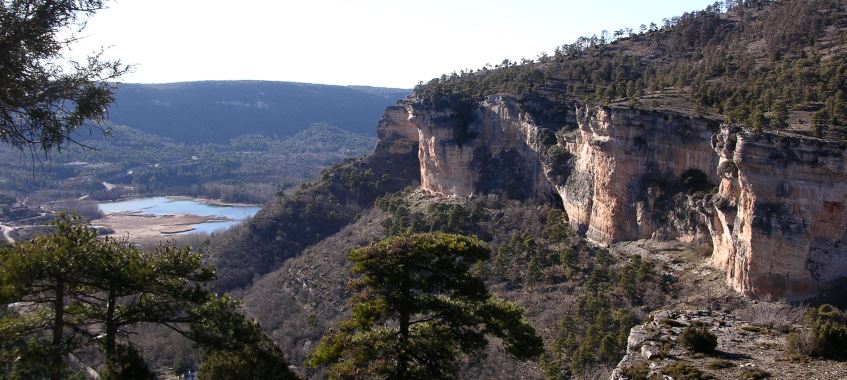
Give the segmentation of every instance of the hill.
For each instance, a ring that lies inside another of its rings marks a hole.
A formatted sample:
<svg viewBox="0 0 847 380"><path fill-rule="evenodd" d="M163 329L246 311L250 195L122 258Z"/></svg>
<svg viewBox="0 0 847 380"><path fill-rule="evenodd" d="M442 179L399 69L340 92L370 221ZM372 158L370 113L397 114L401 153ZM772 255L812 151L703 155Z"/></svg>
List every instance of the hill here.
<svg viewBox="0 0 847 380"><path fill-rule="evenodd" d="M492 245L495 255L476 269L498 295L521 304L547 343L547 353L535 365L510 363L496 349L484 361L464 363L467 378L598 378L607 375L625 353L644 354L642 346L628 348L628 332L654 310L720 309L744 320L790 330L804 310L799 307L765 321L762 310L784 306L768 299L806 299L829 289L839 295L837 280L845 276L847 148L844 143L847 4L839 0L727 2L729 10L716 5L631 32L588 37L557 47L554 55L445 75L420 86L398 107L388 108L378 126L379 142L373 155L326 171L318 182L302 186L293 197L278 197L251 222L212 241L210 250L220 269L219 290L234 291L297 365L333 322L348 316L349 249L404 231L446 231L477 235ZM733 351L720 356L731 366L766 366L777 358L748 357ZM651 363L667 367L689 354L672 342L662 342L675 357L654 356ZM838 366L827 359L803 357L808 371ZM791 352L781 336L774 351ZM321 378L321 371L301 370L308 377Z"/></svg>
<svg viewBox="0 0 847 380"><path fill-rule="evenodd" d="M120 84L117 90L115 103L109 108L109 117L112 122L185 143L227 143L230 139L247 134L284 137L292 135L314 123L327 123L354 133L373 135L372 121L378 119L385 107L408 95L409 90L365 87L323 85L286 82L252 81L205 81L162 84Z"/></svg>
<svg viewBox="0 0 847 380"><path fill-rule="evenodd" d="M6 163L5 175L0 180L0 194L21 200L26 199L33 205L64 198L89 196L102 200L131 195L179 195L202 196L244 202L262 202L298 183L312 179L324 168L344 159L362 155L372 150L374 142L372 121L378 118L384 108L407 96L410 90L359 86L339 86L282 82L252 81L209 81L162 84L120 84L106 124L112 131L107 138L94 131L80 130L73 137L80 145L72 144L46 159L25 154L5 146L0 147L0 156ZM106 182L117 185L117 190L103 189Z"/></svg>

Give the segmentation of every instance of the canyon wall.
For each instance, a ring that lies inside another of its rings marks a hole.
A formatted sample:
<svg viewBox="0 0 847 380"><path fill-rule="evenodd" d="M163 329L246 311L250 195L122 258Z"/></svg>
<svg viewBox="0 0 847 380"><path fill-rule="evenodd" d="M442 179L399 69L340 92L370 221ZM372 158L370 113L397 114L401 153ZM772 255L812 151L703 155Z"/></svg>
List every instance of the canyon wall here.
<svg viewBox="0 0 847 380"><path fill-rule="evenodd" d="M688 221L693 212L684 204L689 199L677 195L696 189L694 185L706 187L718 179L713 173L718 160L709 143L717 125L714 121L703 119L695 119L677 114L652 112L626 108L595 108L577 107L578 130L563 134L560 142L573 158L571 174L562 182L555 183L573 227L584 233L588 239L600 243L653 238L678 238L698 235L698 229ZM700 184L684 183L699 175ZM674 214L682 210L682 218Z"/></svg>
<svg viewBox="0 0 847 380"><path fill-rule="evenodd" d="M418 130L416 125L411 123L404 107L398 106L394 106L386 108L382 119L378 122L377 129L377 137L378 139L374 154L376 157L387 158L396 155L402 155L414 153L418 150Z"/></svg>
<svg viewBox="0 0 847 380"><path fill-rule="evenodd" d="M407 107L411 121L417 126L419 135L419 156L422 188L437 194L463 196L470 196L480 193L498 193L510 198L538 198L551 196L552 189L544 174L539 150L541 145L538 141L540 128L529 114L521 111L513 98L493 96L478 104L461 104L457 107L428 107L414 102Z"/></svg>
<svg viewBox="0 0 847 380"><path fill-rule="evenodd" d="M395 110L417 129L422 188L437 194L462 197L495 193L509 198L545 200L560 198L571 225L590 240L600 244L642 239L678 239L700 244L712 250L712 263L726 271L729 285L750 296L801 299L813 296L821 287L847 274L847 150L843 144L809 138L747 133L724 126L715 119L695 117L682 112L648 110L628 107L586 107L575 103L567 113L551 115L543 106L505 96L491 96L475 104L452 99L436 104L419 100L408 100L403 111Z"/></svg>
<svg viewBox="0 0 847 380"><path fill-rule="evenodd" d="M720 188L706 219L711 232L714 246L713 264L726 270L728 282L737 290L746 294L798 299L814 295L818 286L847 275L847 158L845 144L814 139L768 134L752 134L735 129L726 128L714 136L713 147L721 159L717 170L721 175Z"/></svg>

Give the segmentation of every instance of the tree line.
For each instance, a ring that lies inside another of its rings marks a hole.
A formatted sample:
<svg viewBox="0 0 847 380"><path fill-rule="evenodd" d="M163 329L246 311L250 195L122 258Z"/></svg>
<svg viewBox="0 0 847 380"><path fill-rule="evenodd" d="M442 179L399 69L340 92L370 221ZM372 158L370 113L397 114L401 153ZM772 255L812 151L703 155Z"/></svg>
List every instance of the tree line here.
<svg viewBox="0 0 847 380"><path fill-rule="evenodd" d="M838 24L844 16L842 0L787 1L779 2L747 0L715 3L702 10L667 19L660 25L642 25L637 33L629 29L579 38L576 42L556 47L552 56L542 52L535 60L524 59L519 62L504 60L500 65L445 75L417 86L414 95L437 104L439 98L459 95L474 99L498 93L508 93L522 98L542 96L564 102L569 99L593 103L628 102L632 105L640 105L644 95L675 89L691 102L694 114L703 114L707 111L722 113L727 121L757 131L789 127L790 111L812 111L813 118L794 121L811 127L809 132L820 137L842 133L847 120L847 54L835 48L847 38Z"/></svg>
<svg viewBox="0 0 847 380"><path fill-rule="evenodd" d="M0 251L0 302L4 306L0 312L0 368L5 378L40 378L61 379L89 368L105 379L155 379L155 372L146 365L132 343L133 330L146 325L154 325L176 331L202 349L202 360L199 366L201 377L209 379L226 379L228 373L256 374L255 378L284 379L293 377L278 347L262 333L259 325L239 313L237 302L226 296L219 296L206 290L204 285L215 278L214 268L205 264L203 255L187 247L164 243L147 252L127 242L101 237L79 217L63 215L53 223L54 232Z"/></svg>

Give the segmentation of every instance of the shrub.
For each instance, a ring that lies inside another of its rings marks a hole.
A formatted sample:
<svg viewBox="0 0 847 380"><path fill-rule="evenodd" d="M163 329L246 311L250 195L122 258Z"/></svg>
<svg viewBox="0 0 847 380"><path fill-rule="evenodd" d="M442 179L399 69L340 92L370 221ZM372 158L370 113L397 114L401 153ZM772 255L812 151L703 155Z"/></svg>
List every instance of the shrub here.
<svg viewBox="0 0 847 380"><path fill-rule="evenodd" d="M649 373L649 362L645 360L639 360L628 366L623 367L621 370L621 375L629 380L647 380Z"/></svg>
<svg viewBox="0 0 847 380"><path fill-rule="evenodd" d="M686 324L682 322L672 319L667 319L667 318L660 320L660 324L661 323L670 327L686 327Z"/></svg>
<svg viewBox="0 0 847 380"><path fill-rule="evenodd" d="M757 333L764 333L768 331L769 330L765 327L754 325L745 325L741 327L741 329L748 332Z"/></svg>
<svg viewBox="0 0 847 380"><path fill-rule="evenodd" d="M707 353L712 352L717 346L717 337L709 331L707 327L702 325L694 325L684 329L680 336L679 340L687 349L694 352Z"/></svg>
<svg viewBox="0 0 847 380"><path fill-rule="evenodd" d="M808 312L806 318L806 324L810 325L808 329L789 334L786 338L786 345L788 349L796 353L811 356L818 356L836 359L847 359L847 316L831 305L825 304Z"/></svg>
<svg viewBox="0 0 847 380"><path fill-rule="evenodd" d="M697 169L690 169L682 174L681 179L683 184L689 193L700 192L709 192L716 187L708 181L708 176L703 172Z"/></svg>
<svg viewBox="0 0 847 380"><path fill-rule="evenodd" d="M815 350L815 337L813 333L809 331L798 331L790 333L786 337L786 344L789 351L800 354L810 356L814 354Z"/></svg>
<svg viewBox="0 0 847 380"><path fill-rule="evenodd" d="M743 368L741 372L741 379L748 380L761 380L766 379L771 377L772 375L771 373L760 369L754 368Z"/></svg>
<svg viewBox="0 0 847 380"><path fill-rule="evenodd" d="M825 357L837 359L842 359L847 358L847 316L832 306L827 304L820 306L816 312L816 317L814 327L815 349L815 354Z"/></svg>
<svg viewBox="0 0 847 380"><path fill-rule="evenodd" d="M732 361L720 359L721 360L715 360L711 361L707 364L707 368L713 370L717 370L730 368L735 367L735 365Z"/></svg>
<svg viewBox="0 0 847 380"><path fill-rule="evenodd" d="M675 380L700 380L711 379L711 377L697 369L687 364L676 362L668 365L663 371L663 375L669 376Z"/></svg>

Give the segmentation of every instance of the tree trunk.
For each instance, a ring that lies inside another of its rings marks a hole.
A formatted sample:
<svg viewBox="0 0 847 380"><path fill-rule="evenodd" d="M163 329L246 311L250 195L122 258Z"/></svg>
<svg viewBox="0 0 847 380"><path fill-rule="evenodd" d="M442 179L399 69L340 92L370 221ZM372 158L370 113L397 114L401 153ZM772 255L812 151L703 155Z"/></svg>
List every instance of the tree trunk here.
<svg viewBox="0 0 847 380"><path fill-rule="evenodd" d="M62 376L63 352L62 346L63 342L64 316L64 308L65 282L63 276L59 275L56 279L55 290L54 315L52 341L51 366L51 380L60 380Z"/></svg>
<svg viewBox="0 0 847 380"><path fill-rule="evenodd" d="M400 347L398 355L397 372L397 379L406 379L408 370L408 359L407 355L409 335L410 314L407 308L403 305L404 307L399 308ZM407 305L409 301L409 293L408 289L404 289L403 293L404 303Z"/></svg>
<svg viewBox="0 0 847 380"><path fill-rule="evenodd" d="M106 358L110 360L114 358L116 346L116 341L117 327L115 319L116 297L114 289L110 286L107 299L107 307L105 325L105 348Z"/></svg>

